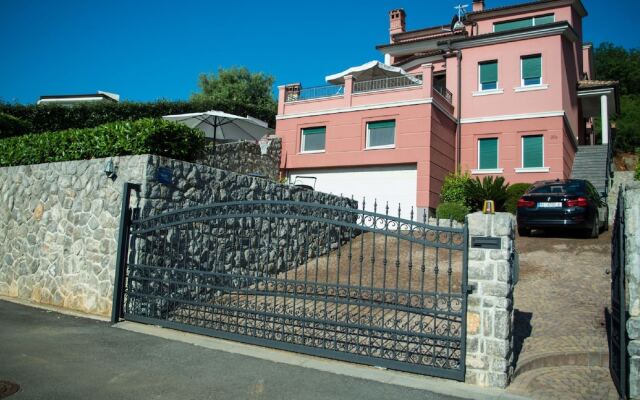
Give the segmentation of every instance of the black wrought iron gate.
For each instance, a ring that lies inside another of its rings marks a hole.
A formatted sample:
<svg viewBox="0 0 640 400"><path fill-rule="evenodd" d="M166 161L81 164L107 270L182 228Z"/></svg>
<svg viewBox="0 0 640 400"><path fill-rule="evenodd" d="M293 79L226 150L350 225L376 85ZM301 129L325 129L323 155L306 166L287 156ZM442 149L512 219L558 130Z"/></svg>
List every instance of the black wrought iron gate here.
<svg viewBox="0 0 640 400"><path fill-rule="evenodd" d="M625 274L625 229L624 190L622 186L618 195L617 205L612 234L611 303L609 326L609 366L611 375L619 394L622 399L627 399L629 395L629 356L627 352L627 345L628 339L626 331L626 324L628 317L625 290L626 285Z"/></svg>
<svg viewBox="0 0 640 400"><path fill-rule="evenodd" d="M145 218L131 218L123 220L120 263L114 300L114 320L125 319L314 355L455 379L464 381L467 289L467 226L435 226L391 215L388 205L380 212L351 208L288 200L257 200L253 201L233 201L181 209Z"/></svg>

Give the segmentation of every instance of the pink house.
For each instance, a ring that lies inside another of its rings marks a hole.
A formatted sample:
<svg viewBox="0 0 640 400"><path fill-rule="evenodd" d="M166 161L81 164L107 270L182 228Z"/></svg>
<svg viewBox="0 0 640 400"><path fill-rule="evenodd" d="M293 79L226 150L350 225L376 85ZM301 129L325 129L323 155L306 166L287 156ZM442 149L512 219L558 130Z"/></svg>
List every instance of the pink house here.
<svg viewBox="0 0 640 400"><path fill-rule="evenodd" d="M475 0L469 13L463 13L451 23L407 32L405 11L401 9L390 11L390 43L377 46L385 62L372 62L326 77L328 86L307 88L300 84L280 85L276 133L283 141L281 169L294 183L314 178L317 190L367 199L369 210L377 198L379 211L390 203L390 212L397 213L399 202L402 216L418 216L437 207L443 178L457 166L475 176L503 176L510 182L532 182L545 179L580 177L573 165L577 155L597 154L593 151L580 152L584 145L597 145L590 128L593 116L602 116L604 128L597 148L608 155L609 118L618 108L616 82L593 81L592 46L582 41L582 19L588 15L580 0L542 0L506 7L486 8L483 0ZM602 183L598 177L594 183L606 192L606 167L602 166Z"/></svg>

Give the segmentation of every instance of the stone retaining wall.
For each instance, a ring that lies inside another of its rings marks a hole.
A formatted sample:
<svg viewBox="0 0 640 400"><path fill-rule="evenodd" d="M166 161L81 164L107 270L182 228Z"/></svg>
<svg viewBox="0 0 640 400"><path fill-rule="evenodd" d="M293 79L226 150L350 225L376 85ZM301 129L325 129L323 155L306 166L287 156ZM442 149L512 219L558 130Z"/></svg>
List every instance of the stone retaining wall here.
<svg viewBox="0 0 640 400"><path fill-rule="evenodd" d="M281 152L281 138L274 136L270 136L264 140L261 144L246 141L240 142L217 144L214 151L212 148L208 148L208 153L196 162L215 168L231 171L242 174L259 174L272 180L277 180L279 176L279 167Z"/></svg>
<svg viewBox="0 0 640 400"><path fill-rule="evenodd" d="M104 316L110 315L114 280L122 188L125 181L141 184L142 189L136 202L143 216L155 215L167 210L216 201L264 199L280 196L336 205L349 206L350 200L322 193L281 185L269 180L242 175L209 167L156 156L141 155L111 158L116 168L117 177L113 181L103 172L107 159L100 159L0 168L0 295L18 298Z"/></svg>
<svg viewBox="0 0 640 400"><path fill-rule="evenodd" d="M624 196L625 204L625 252L626 256L625 265L627 308L629 315L627 323L627 332L629 340L628 347L628 353L630 357L629 386L631 399L640 399L640 182L627 184Z"/></svg>
<svg viewBox="0 0 640 400"><path fill-rule="evenodd" d="M484 214L477 212L468 216L469 239L468 270L468 281L473 291L468 297L467 330L466 383L502 388L508 385L514 371L513 298L514 285L513 274L517 258L514 258L515 222L514 216L508 213ZM498 237L501 241L501 248L497 250L472 248L473 237L489 237Z"/></svg>

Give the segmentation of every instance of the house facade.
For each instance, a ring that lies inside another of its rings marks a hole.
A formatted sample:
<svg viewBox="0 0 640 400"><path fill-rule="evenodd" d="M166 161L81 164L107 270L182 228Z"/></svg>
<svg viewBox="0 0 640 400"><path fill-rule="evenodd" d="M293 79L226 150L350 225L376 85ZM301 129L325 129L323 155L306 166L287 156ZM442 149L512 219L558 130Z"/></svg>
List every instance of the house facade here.
<svg viewBox="0 0 640 400"><path fill-rule="evenodd" d="M609 137L609 116L617 110L615 82L594 81L591 45L582 42L582 22L587 13L580 0L540 0L507 7L487 8L484 1L473 1L473 10L455 19L453 24L407 31L405 10L392 10L389 15L390 42L377 46L385 61L368 63L327 77L328 86L309 88L296 84L280 86L276 133L283 141L281 169L292 181L314 178L317 190L367 199L371 208L373 199L378 199L377 210L382 212L388 201L393 213L415 217L438 206L443 178L458 167L474 176L503 176L511 183L571 177L574 159L581 144L596 144L590 128L593 117L598 116L604 121L600 143L606 145Z"/></svg>

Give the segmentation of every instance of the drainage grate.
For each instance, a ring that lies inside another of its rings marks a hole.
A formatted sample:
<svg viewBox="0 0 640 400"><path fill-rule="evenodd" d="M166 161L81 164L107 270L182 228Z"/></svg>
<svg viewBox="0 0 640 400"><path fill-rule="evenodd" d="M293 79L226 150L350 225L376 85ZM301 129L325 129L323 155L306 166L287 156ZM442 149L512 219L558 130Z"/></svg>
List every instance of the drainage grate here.
<svg viewBox="0 0 640 400"><path fill-rule="evenodd" d="M12 395L19 391L20 387L19 385L13 382L0 380L0 399L3 399Z"/></svg>

